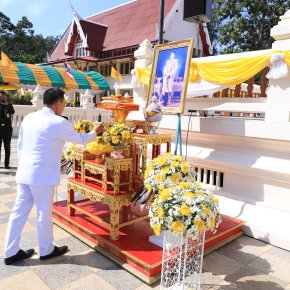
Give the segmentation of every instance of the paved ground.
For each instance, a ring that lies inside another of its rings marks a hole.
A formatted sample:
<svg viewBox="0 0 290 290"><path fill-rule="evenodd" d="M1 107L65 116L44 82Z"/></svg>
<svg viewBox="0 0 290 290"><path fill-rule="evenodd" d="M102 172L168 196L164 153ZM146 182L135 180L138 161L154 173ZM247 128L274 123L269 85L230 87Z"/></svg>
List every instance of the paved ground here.
<svg viewBox="0 0 290 290"><path fill-rule="evenodd" d="M56 258L49 261L39 261L37 253L32 259L28 259L13 266L5 266L3 262L3 246L6 227L10 212L13 206L16 193L16 184L14 178L17 166L16 149L17 139L12 139L12 147L11 170L3 169L3 157L1 162L0 175L0 290L21 290L30 289L34 290L54 289L119 290L137 290L159 289L158 283L151 288L106 258L96 252L58 227L54 225L55 244L60 245L68 245L71 251L64 256ZM290 252L272 246L251 238L244 236L205 257L202 278L202 289L227 290L241 289L254 290L275 290L290 289ZM24 249L33 247L37 250L36 213L33 209L22 236L21 244ZM58 187L58 199L65 197L66 187L66 177L62 176L62 184Z"/></svg>

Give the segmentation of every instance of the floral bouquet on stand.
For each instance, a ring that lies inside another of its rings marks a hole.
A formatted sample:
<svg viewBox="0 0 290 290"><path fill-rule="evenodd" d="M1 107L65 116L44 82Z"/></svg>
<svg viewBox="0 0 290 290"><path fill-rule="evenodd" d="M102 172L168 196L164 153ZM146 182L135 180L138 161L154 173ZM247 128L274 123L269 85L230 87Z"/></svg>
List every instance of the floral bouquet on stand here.
<svg viewBox="0 0 290 290"><path fill-rule="evenodd" d="M109 143L109 144L113 146L113 148L112 157L119 158L124 158L124 155L128 155L124 152L126 151L125 145L131 144L132 140L132 129L124 124L125 123L113 123L103 134L104 141Z"/></svg>
<svg viewBox="0 0 290 290"><path fill-rule="evenodd" d="M105 142L102 136L98 136L96 141L88 143L86 146L87 151L88 151L93 154L96 155L96 160L98 163L102 163L104 161L104 157L111 153L112 149L112 146L107 142Z"/></svg>
<svg viewBox="0 0 290 290"><path fill-rule="evenodd" d="M183 157L169 153L164 156L160 156L154 159L149 163L145 172L144 186L151 197L153 197L153 201L149 207L150 225L157 236L163 234L163 252L161 282L160 289L200 289L200 283L203 259L204 239L206 229L215 232L221 221L221 216L219 208L219 203L208 187L199 184L195 179L195 173L191 165L185 161ZM160 241L156 240L156 236L151 236L149 240L154 243L159 245Z"/></svg>
<svg viewBox="0 0 290 290"><path fill-rule="evenodd" d="M200 232L207 230L214 232L221 222L221 217L219 209L219 203L217 199L210 191L209 189L202 187L198 182L181 182L178 186L165 188L161 187L158 190L158 194L154 194L154 200L150 206L149 210L150 224L156 235L160 235L162 230L169 230L175 233L188 231L193 237L197 237Z"/></svg>

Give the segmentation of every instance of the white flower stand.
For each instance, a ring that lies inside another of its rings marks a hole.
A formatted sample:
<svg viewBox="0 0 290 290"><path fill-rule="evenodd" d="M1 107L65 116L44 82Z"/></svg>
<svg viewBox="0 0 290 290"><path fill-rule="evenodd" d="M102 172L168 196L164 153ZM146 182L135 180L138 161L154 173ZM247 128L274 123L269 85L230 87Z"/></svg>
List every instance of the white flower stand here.
<svg viewBox="0 0 290 290"><path fill-rule="evenodd" d="M196 235L185 233L174 234L169 231L164 231L162 268L160 290L196 290L200 289L204 247L204 231Z"/></svg>

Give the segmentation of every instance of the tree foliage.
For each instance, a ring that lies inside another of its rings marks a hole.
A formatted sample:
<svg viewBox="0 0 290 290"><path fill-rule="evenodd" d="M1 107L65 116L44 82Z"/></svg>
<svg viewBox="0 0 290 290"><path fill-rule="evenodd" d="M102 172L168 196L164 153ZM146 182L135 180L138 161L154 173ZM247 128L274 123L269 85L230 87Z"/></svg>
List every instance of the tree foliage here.
<svg viewBox="0 0 290 290"><path fill-rule="evenodd" d="M33 25L25 16L18 21L16 25L10 22L10 18L1 12L0 13L0 50L3 50L13 61L17 61L27 63L31 63L33 64L46 62L47 58L47 53L49 53L60 38L60 36L50 36L44 37L40 34L34 34Z"/></svg>
<svg viewBox="0 0 290 290"><path fill-rule="evenodd" d="M280 16L281 16L290 8L290 0L261 0L257 1L249 0L242 0L238 1L234 0L214 0L213 5L213 14L212 21L210 24L211 35L216 52L221 53L228 53L250 51L270 48L273 41L270 35L270 31L273 26L277 25Z"/></svg>

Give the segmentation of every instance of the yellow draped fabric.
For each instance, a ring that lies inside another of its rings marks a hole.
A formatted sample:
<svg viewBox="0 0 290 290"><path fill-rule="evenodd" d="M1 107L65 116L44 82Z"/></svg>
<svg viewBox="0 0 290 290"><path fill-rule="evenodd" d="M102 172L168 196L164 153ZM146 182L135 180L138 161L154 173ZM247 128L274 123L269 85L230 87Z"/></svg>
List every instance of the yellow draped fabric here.
<svg viewBox="0 0 290 290"><path fill-rule="evenodd" d="M136 76L138 80L140 83L148 85L150 81L150 77L152 68L151 66L147 67L141 68L136 68Z"/></svg>
<svg viewBox="0 0 290 290"><path fill-rule="evenodd" d="M218 84L224 86L230 86L242 83L252 77L258 73L269 64L270 59L273 54L278 53L273 51L269 52L267 51L259 55L255 55L250 57L244 57L233 59L219 61L213 62L196 62L192 61L190 68L189 82L194 82L198 75L203 79L209 82Z"/></svg>
<svg viewBox="0 0 290 290"><path fill-rule="evenodd" d="M37 83L42 85L43 86L49 87L51 86L51 82L48 76L44 70L44 69L39 66L38 66L31 64L26 64L26 66L30 68L32 71Z"/></svg>
<svg viewBox="0 0 290 290"><path fill-rule="evenodd" d="M193 58L190 66L189 81L193 83L197 81L199 77L209 82L224 86L230 86L239 84L249 79L258 73L270 63L271 56L279 52L283 53L285 62L290 66L290 51L282 51L266 50L251 54L246 55L240 54L240 57L234 57L230 59L221 59L215 61L209 57L195 61ZM147 67L145 68L136 68L136 75L139 82L148 85L150 81L151 67Z"/></svg>

